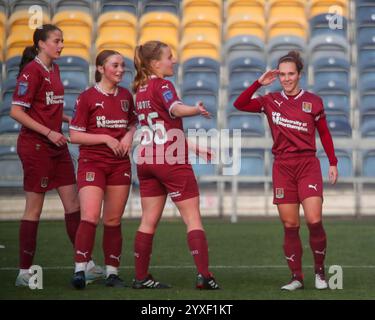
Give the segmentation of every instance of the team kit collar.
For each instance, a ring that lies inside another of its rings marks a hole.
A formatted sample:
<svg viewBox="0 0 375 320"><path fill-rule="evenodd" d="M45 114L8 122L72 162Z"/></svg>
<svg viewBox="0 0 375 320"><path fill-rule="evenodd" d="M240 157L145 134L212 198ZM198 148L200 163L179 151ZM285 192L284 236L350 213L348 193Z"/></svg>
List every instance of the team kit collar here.
<svg viewBox="0 0 375 320"><path fill-rule="evenodd" d="M292 99L296 100L302 96L305 92L304 89L301 89L298 95L297 95ZM287 100L289 100L289 98L285 93L283 89L281 92L281 95Z"/></svg>
<svg viewBox="0 0 375 320"><path fill-rule="evenodd" d="M94 87L97 91L106 96L109 96L109 94L102 89L99 85L99 83L96 83ZM113 95L116 96L117 96L118 92L118 88L116 85L116 89Z"/></svg>
<svg viewBox="0 0 375 320"><path fill-rule="evenodd" d="M52 70L53 73L54 69L53 63L52 62L51 69L50 69L42 62L38 56L37 55L34 59L37 63L41 65L48 73Z"/></svg>

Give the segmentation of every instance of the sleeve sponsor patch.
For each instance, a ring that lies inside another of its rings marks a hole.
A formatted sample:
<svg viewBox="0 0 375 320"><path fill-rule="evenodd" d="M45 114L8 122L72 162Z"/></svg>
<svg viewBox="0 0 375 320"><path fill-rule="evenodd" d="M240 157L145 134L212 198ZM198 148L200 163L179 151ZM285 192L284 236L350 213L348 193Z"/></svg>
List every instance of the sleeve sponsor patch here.
<svg viewBox="0 0 375 320"><path fill-rule="evenodd" d="M18 87L18 96L23 96L27 93L28 89L28 82L19 82Z"/></svg>
<svg viewBox="0 0 375 320"><path fill-rule="evenodd" d="M168 103L168 102L173 100L173 94L171 90L169 90L164 92L163 91L163 96L166 103Z"/></svg>

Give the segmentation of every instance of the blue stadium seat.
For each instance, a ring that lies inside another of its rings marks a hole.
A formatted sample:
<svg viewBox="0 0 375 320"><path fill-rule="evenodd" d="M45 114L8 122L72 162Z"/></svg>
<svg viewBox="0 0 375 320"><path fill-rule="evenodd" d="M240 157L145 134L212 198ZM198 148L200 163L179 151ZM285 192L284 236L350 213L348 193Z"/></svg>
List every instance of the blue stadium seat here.
<svg viewBox="0 0 375 320"><path fill-rule="evenodd" d="M64 113L68 114L67 115L71 116L73 115L75 106L76 100L78 96L78 92L76 93L69 93L69 92L64 94Z"/></svg>
<svg viewBox="0 0 375 320"><path fill-rule="evenodd" d="M266 174L265 169L265 153L264 149L243 149L241 152L241 164L240 175L247 176L263 176Z"/></svg>
<svg viewBox="0 0 375 320"><path fill-rule="evenodd" d="M251 36L245 35L247 36L236 36L229 39L225 44L226 48L225 51L229 60L233 54L240 53L245 55L250 53L250 52L255 54L257 53L260 57L264 56L265 52L265 48L264 41L255 36Z"/></svg>
<svg viewBox="0 0 375 320"><path fill-rule="evenodd" d="M65 71L61 72L61 79L65 90L69 90L82 91L86 89L88 85L88 82L87 75L82 73L76 72Z"/></svg>
<svg viewBox="0 0 375 320"><path fill-rule="evenodd" d="M102 0L101 3L101 13L105 13L111 11L126 11L131 13L137 16L138 0Z"/></svg>
<svg viewBox="0 0 375 320"><path fill-rule="evenodd" d="M259 78L260 75L263 74L266 68L266 62L257 58L247 57L238 57L228 61L229 82L235 79L237 79L237 75L244 74L251 78Z"/></svg>
<svg viewBox="0 0 375 320"><path fill-rule="evenodd" d="M368 111L370 112L365 112L361 114L361 132L363 137L375 137L375 112L373 111Z"/></svg>
<svg viewBox="0 0 375 320"><path fill-rule="evenodd" d="M348 117L350 109L350 105L349 96L344 94L323 94L319 96L323 99L324 106L326 113L330 113L333 112L337 114L338 113L343 113L347 115Z"/></svg>
<svg viewBox="0 0 375 320"><path fill-rule="evenodd" d="M188 129L200 129L209 130L213 128L217 128L217 119L214 117L210 118L212 119L207 119L200 116L196 116L192 117L187 117L183 118L183 125L184 129L187 133Z"/></svg>
<svg viewBox="0 0 375 320"><path fill-rule="evenodd" d="M336 156L338 160L338 168L339 176L344 177L353 177L353 174L352 155L351 151L344 150L340 149L336 149L335 152ZM324 151L325 150L320 150L317 152L317 156L320 161L322 174L324 178L327 178L328 176L329 163L326 155Z"/></svg>
<svg viewBox="0 0 375 320"><path fill-rule="evenodd" d="M279 60L280 57L286 54L291 50L295 50L299 52L304 52L306 47L306 42L303 38L295 36L278 36L270 39L267 48L270 63L274 66L274 62Z"/></svg>
<svg viewBox="0 0 375 320"><path fill-rule="evenodd" d="M374 49L375 47L375 26L371 27L362 27L358 29L357 38L357 45L359 50L368 49Z"/></svg>
<svg viewBox="0 0 375 320"><path fill-rule="evenodd" d="M343 28L339 29L339 28L335 29L331 28L329 24L329 22L332 16L332 15L328 13L326 14L322 14L315 16L311 19L310 20L310 37L313 37L318 35L327 34L332 34L339 35L343 37L347 37L347 20L345 17L341 17L342 19L343 24ZM334 20L336 24L337 16Z"/></svg>
<svg viewBox="0 0 375 320"><path fill-rule="evenodd" d="M356 19L357 27L374 26L375 22L375 3L373 3L372 6L358 6L356 12Z"/></svg>
<svg viewBox="0 0 375 320"><path fill-rule="evenodd" d="M365 49L358 51L358 72L361 73L365 71L369 71L369 69L375 70L375 51L374 49L370 50L363 50Z"/></svg>
<svg viewBox="0 0 375 320"><path fill-rule="evenodd" d="M368 177L375 177L375 150L371 150L363 152L363 163L362 168L363 176Z"/></svg>
<svg viewBox="0 0 375 320"><path fill-rule="evenodd" d="M218 105L217 96L213 94L208 93L204 94L202 93L201 92L199 96L193 93L191 94L186 94L182 96L182 101L187 105L194 106L198 101L202 101L206 108L213 116L217 116L218 109Z"/></svg>
<svg viewBox="0 0 375 320"><path fill-rule="evenodd" d="M178 0L144 0L143 3L143 12L144 14L150 12L156 11L169 12L174 14L177 15L179 14L179 5L180 1Z"/></svg>
<svg viewBox="0 0 375 320"><path fill-rule="evenodd" d="M316 54L312 63L313 68L314 72L325 71L329 72L336 71L349 73L350 69L350 64L349 60L347 56L339 53L324 53L320 54Z"/></svg>
<svg viewBox="0 0 375 320"><path fill-rule="evenodd" d="M42 7L43 11L48 12L49 12L50 8L51 1L47 0L9 0L10 10L10 12L13 12L17 10L23 10L21 9L28 10L30 6L37 5L41 7Z"/></svg>
<svg viewBox="0 0 375 320"><path fill-rule="evenodd" d="M324 34L322 35L317 35L310 39L309 48L311 58L314 60L314 55L318 53L324 52L328 52L332 53L335 52L340 52L347 55L349 52L349 45L348 41L344 37L334 34Z"/></svg>
<svg viewBox="0 0 375 320"><path fill-rule="evenodd" d="M0 134L7 133L18 133L21 127L21 126L18 122L13 119L8 115L0 115Z"/></svg>
<svg viewBox="0 0 375 320"><path fill-rule="evenodd" d="M185 79L183 79L182 90L183 95L187 94L188 92L192 92L197 94L198 96L200 92L208 92L212 93L217 94L218 86L219 86L218 79L213 77L205 77L203 74L201 77L197 76L199 77L192 79L195 81L185 81Z"/></svg>
<svg viewBox="0 0 375 320"><path fill-rule="evenodd" d="M9 79L17 78L17 77L19 70L19 66L21 59L21 57L19 56L15 56L5 62L6 73L6 77Z"/></svg>
<svg viewBox="0 0 375 320"><path fill-rule="evenodd" d="M88 0L56 0L55 3L55 8L56 8L55 12L67 10L91 10L92 1Z"/></svg>
<svg viewBox="0 0 375 320"><path fill-rule="evenodd" d="M328 114L327 116L327 120L328 126L332 135L332 136L343 137L351 137L352 133L352 130L349 121L348 117L342 114Z"/></svg>
<svg viewBox="0 0 375 320"><path fill-rule="evenodd" d="M89 62L88 62L82 58L77 56L63 56L56 60L56 63L59 65L60 71L66 69L71 70L88 71L89 67Z"/></svg>
<svg viewBox="0 0 375 320"><path fill-rule="evenodd" d="M363 113L369 111L375 111L375 93L373 94L365 94L360 96L359 108L362 114Z"/></svg>
<svg viewBox="0 0 375 320"><path fill-rule="evenodd" d="M235 129L241 129L243 135L250 136L256 136L260 137L265 135L265 130L263 122L263 116L258 114L251 114L245 113L243 114L231 114L228 118L228 128L232 130Z"/></svg>
<svg viewBox="0 0 375 320"><path fill-rule="evenodd" d="M358 86L359 91L361 96L366 95L370 95L368 94L374 95L375 93L375 73L370 71L371 72L366 72L361 74L359 79Z"/></svg>
<svg viewBox="0 0 375 320"><path fill-rule="evenodd" d="M313 87L313 91L319 95L323 93L334 93L349 94L350 89L349 88L348 81L349 79L344 76L340 73L331 72L319 73L315 75L314 83Z"/></svg>
<svg viewBox="0 0 375 320"><path fill-rule="evenodd" d="M16 146L0 146L0 187L21 187L23 184L23 174L22 165L18 157L16 150Z"/></svg>
<svg viewBox="0 0 375 320"><path fill-rule="evenodd" d="M193 58L188 60L183 63L182 68L183 75L186 75L188 73L212 73L217 77L219 76L220 70L220 63L217 61L211 58L201 57L196 57L198 58Z"/></svg>

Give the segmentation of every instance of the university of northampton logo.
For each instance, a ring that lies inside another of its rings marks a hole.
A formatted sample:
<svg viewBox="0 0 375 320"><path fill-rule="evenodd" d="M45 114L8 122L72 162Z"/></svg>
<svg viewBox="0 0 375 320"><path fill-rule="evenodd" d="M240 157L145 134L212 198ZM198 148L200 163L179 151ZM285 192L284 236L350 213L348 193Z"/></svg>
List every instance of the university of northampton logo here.
<svg viewBox="0 0 375 320"><path fill-rule="evenodd" d="M283 199L284 197L284 188L276 188L275 193L276 198L279 199Z"/></svg>
<svg viewBox="0 0 375 320"><path fill-rule="evenodd" d="M308 102L303 102L302 105L302 110L307 113L311 113L312 109L312 103Z"/></svg>
<svg viewBox="0 0 375 320"><path fill-rule="evenodd" d="M87 182L91 182L94 181L95 177L95 172L86 172L86 180Z"/></svg>
<svg viewBox="0 0 375 320"><path fill-rule="evenodd" d="M121 108L123 112L128 112L129 108L129 101L127 100L121 100Z"/></svg>

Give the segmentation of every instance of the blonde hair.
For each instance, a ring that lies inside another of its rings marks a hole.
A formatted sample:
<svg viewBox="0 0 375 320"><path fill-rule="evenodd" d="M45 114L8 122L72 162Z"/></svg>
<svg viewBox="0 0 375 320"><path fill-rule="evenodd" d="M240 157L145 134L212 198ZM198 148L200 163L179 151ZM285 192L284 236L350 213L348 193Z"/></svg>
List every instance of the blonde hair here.
<svg viewBox="0 0 375 320"><path fill-rule="evenodd" d="M151 60L159 60L161 57L162 49L168 47L168 45L162 42L158 41L149 41L141 45L137 46L135 50L134 63L135 68L137 72L133 84L133 92L135 93L139 87L145 84L150 76L152 75L153 71L151 65Z"/></svg>

